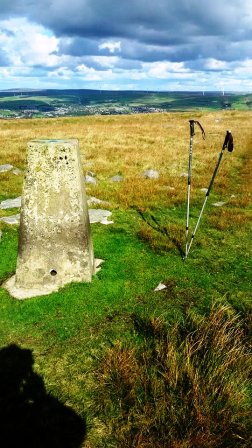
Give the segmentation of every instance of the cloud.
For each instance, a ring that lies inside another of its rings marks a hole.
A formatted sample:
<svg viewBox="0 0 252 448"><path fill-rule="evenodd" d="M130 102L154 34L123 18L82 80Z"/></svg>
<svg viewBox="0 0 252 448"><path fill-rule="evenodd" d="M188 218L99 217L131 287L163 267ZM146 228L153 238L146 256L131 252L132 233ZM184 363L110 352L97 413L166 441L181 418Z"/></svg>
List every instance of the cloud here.
<svg viewBox="0 0 252 448"><path fill-rule="evenodd" d="M105 0L54 0L11 0L1 0L1 14L15 14L22 15L52 30L58 37L69 36L109 39L117 37L133 39L146 44L163 45L176 45L176 43L184 43L199 40L203 36L226 36L230 42L238 38L245 41L251 34L251 22L252 16L250 0L211 0L211 2L200 2L196 0L182 0L178 1L172 0L129 0L125 1Z"/></svg>
<svg viewBox="0 0 252 448"><path fill-rule="evenodd" d="M104 78L93 68L88 67L84 64L80 64L82 65L77 66L76 70L79 75L84 79L88 81L100 81Z"/></svg>
<svg viewBox="0 0 252 448"><path fill-rule="evenodd" d="M58 59L55 54L58 49L58 39L40 25L33 24L29 22L24 18L15 18L2 21L0 31L0 40L2 51L11 66L32 66L38 64L46 66L53 66L58 63Z"/></svg>
<svg viewBox="0 0 252 448"><path fill-rule="evenodd" d="M115 53L117 51L121 52L121 42L119 41L114 42L108 41L106 42L101 43L103 44L99 44L99 48L100 50L104 49L108 49L110 53Z"/></svg>
<svg viewBox="0 0 252 448"><path fill-rule="evenodd" d="M167 78L171 73L175 73L179 74L189 72L189 70L184 68L184 63L180 62L181 63L163 62L155 62L157 63L149 64L149 66L148 75L152 77L159 78L163 78L167 79Z"/></svg>
<svg viewBox="0 0 252 448"><path fill-rule="evenodd" d="M226 75L230 85L238 86L239 76L246 77L246 69L248 81L242 86L249 85L252 76L250 68L245 61L250 60L252 41L252 15L251 0L211 0L211 2L194 0L117 0L39 0L1 0L0 23L0 67L29 67L41 76L42 72L48 75L49 81L74 80L84 79L88 82L100 82L102 76L109 83L109 74L113 78L111 82L126 85L126 80L134 78L138 86L145 88L141 82L137 83L137 79L145 80L147 85L165 86L169 87L169 79L172 86L179 86L182 79L189 83L196 74L198 82L195 87L201 83L218 84L218 75Z"/></svg>
<svg viewBox="0 0 252 448"><path fill-rule="evenodd" d="M214 58L210 58L208 59L207 59L204 65L206 69L216 71L214 70L219 71L226 70L228 67L227 63L224 61L218 60Z"/></svg>

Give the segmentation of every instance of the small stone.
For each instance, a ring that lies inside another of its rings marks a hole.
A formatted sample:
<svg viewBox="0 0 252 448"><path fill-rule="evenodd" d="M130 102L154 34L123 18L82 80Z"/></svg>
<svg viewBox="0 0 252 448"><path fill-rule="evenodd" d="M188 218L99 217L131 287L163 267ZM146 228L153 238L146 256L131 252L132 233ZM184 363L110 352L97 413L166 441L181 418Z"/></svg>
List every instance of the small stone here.
<svg viewBox="0 0 252 448"><path fill-rule="evenodd" d="M113 221L109 221L108 218L113 213L107 210L99 209L90 209L88 210L90 222L91 224L95 223L99 223L107 225L113 223ZM20 214L0 218L0 221L12 225L19 224L20 220Z"/></svg>
<svg viewBox="0 0 252 448"><path fill-rule="evenodd" d="M87 183L96 184L97 182L97 180L93 177L89 175L86 175L85 178L85 182Z"/></svg>
<svg viewBox="0 0 252 448"><path fill-rule="evenodd" d="M101 259L96 259L94 260L95 268L95 273L99 272L101 269L101 264L104 263L105 260Z"/></svg>
<svg viewBox="0 0 252 448"><path fill-rule="evenodd" d="M105 201L99 199L95 197L90 196L92 197L89 197L87 201L89 207L91 205L101 204L108 205L109 203Z"/></svg>
<svg viewBox="0 0 252 448"><path fill-rule="evenodd" d="M160 175L158 171L151 169L147 170L145 170L143 174L146 179L158 179Z"/></svg>
<svg viewBox="0 0 252 448"><path fill-rule="evenodd" d="M0 209L18 208L21 207L21 196L14 199L8 199L1 202L0 203Z"/></svg>
<svg viewBox="0 0 252 448"><path fill-rule="evenodd" d="M208 190L208 188L202 188L199 190L206 193Z"/></svg>
<svg viewBox="0 0 252 448"><path fill-rule="evenodd" d="M15 214L17 215L7 216L9 217L4 217L0 218L0 222L1 221L7 224L14 225L15 225L19 224L20 220L20 214Z"/></svg>
<svg viewBox="0 0 252 448"><path fill-rule="evenodd" d="M12 170L14 168L13 165L7 164L3 165L0 165L0 172L6 172Z"/></svg>
<svg viewBox="0 0 252 448"><path fill-rule="evenodd" d="M182 174L181 172L181 177L188 177L188 173L187 172L183 172Z"/></svg>
<svg viewBox="0 0 252 448"><path fill-rule="evenodd" d="M108 218L107 217L103 219L99 222L102 224L107 225L112 224L115 222L111 220L106 219Z"/></svg>
<svg viewBox="0 0 252 448"><path fill-rule="evenodd" d="M101 267L99 266L103 263L104 263L105 260L101 259L95 259L95 268Z"/></svg>
<svg viewBox="0 0 252 448"><path fill-rule="evenodd" d="M159 291L167 288L167 286L161 282L160 282L156 288L155 287L154 291Z"/></svg>
<svg viewBox="0 0 252 448"><path fill-rule="evenodd" d="M20 175L22 172L23 171L18 168L14 168L16 169L12 170L12 173L15 175Z"/></svg>
<svg viewBox="0 0 252 448"><path fill-rule="evenodd" d="M109 179L113 182L122 182L123 181L123 177L119 175L116 175L112 177Z"/></svg>
<svg viewBox="0 0 252 448"><path fill-rule="evenodd" d="M220 201L220 202L213 203L213 206L220 207L226 204L226 202L224 202Z"/></svg>
<svg viewBox="0 0 252 448"><path fill-rule="evenodd" d="M113 214L110 211L101 209L89 209L89 215L90 223L97 223L99 222L103 224L108 224L113 222L108 222L107 218Z"/></svg>

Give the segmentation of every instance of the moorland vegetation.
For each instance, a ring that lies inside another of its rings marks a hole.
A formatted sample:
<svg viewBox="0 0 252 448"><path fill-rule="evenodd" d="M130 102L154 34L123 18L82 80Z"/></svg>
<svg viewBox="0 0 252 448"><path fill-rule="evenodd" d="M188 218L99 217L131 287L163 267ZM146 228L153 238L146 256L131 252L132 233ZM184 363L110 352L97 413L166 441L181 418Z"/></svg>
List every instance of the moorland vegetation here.
<svg viewBox="0 0 252 448"><path fill-rule="evenodd" d="M0 164L11 164L23 171L17 176L10 171L0 173L0 201L21 196L27 141L36 138L79 138L84 171L95 174L96 184L87 184L87 194L106 201L114 222L110 225L92 224L95 257L106 260L90 284L77 283L69 285L50 295L21 301L14 300L4 288L0 287L0 358L6 360L6 349L10 349L9 365L17 366L13 345L23 353L29 351L34 361L32 374L24 375L24 369L15 370L19 376L19 410L27 411L27 402L36 404L37 394L23 395L32 378L39 378L48 394L83 420L82 446L86 448L110 447L123 448L249 448L252 442L251 425L251 275L251 179L252 113L248 111L191 112L21 120L0 120L1 141ZM231 129L234 137L235 151L225 154L192 249L185 263L182 258L184 253L189 129L190 118L199 120L206 130L206 141L198 131L194 138L190 226L194 227L208 185L227 130ZM2 283L15 272L18 238L18 226L9 226L1 222L2 235L0 246L0 279ZM0 369L0 402L9 379L4 373L5 365L2 361ZM146 179L142 173L150 168L159 171L159 179ZM16 442L28 421L28 416L17 429ZM18 209L0 210L1 217L17 213ZM113 182L110 178L118 174L122 177L122 182ZM80 446L78 438L72 436L72 447ZM167 287L163 290L154 291L160 281ZM49 424L45 419L43 432ZM76 434L76 424L71 429Z"/></svg>

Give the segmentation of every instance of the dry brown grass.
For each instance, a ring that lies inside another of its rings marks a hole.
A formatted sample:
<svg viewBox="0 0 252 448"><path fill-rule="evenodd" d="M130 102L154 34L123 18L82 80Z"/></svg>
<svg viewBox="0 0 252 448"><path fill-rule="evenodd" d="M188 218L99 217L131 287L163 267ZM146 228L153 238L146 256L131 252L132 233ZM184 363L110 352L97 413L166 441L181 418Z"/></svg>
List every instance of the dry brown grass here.
<svg viewBox="0 0 252 448"><path fill-rule="evenodd" d="M0 120L1 143L0 164L9 163L20 168L24 168L27 142L35 138L79 138L84 170L96 173L97 185L87 184L87 193L111 203L112 207L128 208L133 207L144 210L149 209L185 206L187 185L187 179L181 175L187 172L189 137L189 127L188 121L191 117L200 120L206 131L207 139L203 140L197 128L193 148L193 171L191 201L191 211L196 216L204 198L201 188L208 186L215 165L224 140L226 130L231 129L234 137L235 151L231 154L226 152L214 184L209 203L213 202L212 198L228 202L225 208L211 208L211 213L206 214L210 225L219 230L236 229L249 222L250 215L247 209L251 200L251 176L252 112L230 112L201 113L182 113L118 116L95 116L52 119L20 120ZM143 222L138 235L156 251L171 250L175 244L182 247L183 231L179 221L175 224L171 223L166 233L159 233ZM23 175L16 176L10 172L1 174L1 200L21 195ZM150 180L143 177L143 170L151 168L160 171L159 179ZM112 183L109 178L119 173L123 176L124 182ZM175 225L176 241L174 241L174 232L171 225ZM0 211L1 217L9 212Z"/></svg>
<svg viewBox="0 0 252 448"><path fill-rule="evenodd" d="M180 113L121 116L85 117L50 119L22 120L0 120L1 141L0 164L10 163L18 167L24 167L27 142L35 138L79 138L84 168L95 173L98 180L98 186L90 188L102 198L109 199L121 206L126 207L136 204L141 205L145 204L153 205L157 200L166 205L184 203L186 191L186 180L180 175L187 170L189 135L188 118L200 119L207 133L207 139L203 141L198 131L194 139L192 200L203 198L199 188L207 187L227 130L231 129L234 135L235 151L232 155L226 154L216 180L214 189L218 194L227 189L227 183L231 172L240 168L248 162L248 151L251 146L251 134L252 112L225 112L201 113ZM5 182L3 190L5 195L20 193L21 183L16 177L7 174L0 177ZM160 178L152 181L143 181L142 172L149 167L160 171ZM116 186L110 186L109 178L120 172L126 181ZM236 200L237 206L241 206L245 194L238 194Z"/></svg>
<svg viewBox="0 0 252 448"><path fill-rule="evenodd" d="M248 346L248 342L242 328L242 323L229 307L219 307L214 306L208 316L202 319L190 312L183 326L176 325L169 329L159 317L146 321L139 319L135 322L136 329L145 339L145 345L138 351L124 347L119 342L107 352L97 373L99 398L97 408L106 415L107 432L112 434L118 448L227 448L250 447L251 439L248 402L248 380L251 373L251 353Z"/></svg>

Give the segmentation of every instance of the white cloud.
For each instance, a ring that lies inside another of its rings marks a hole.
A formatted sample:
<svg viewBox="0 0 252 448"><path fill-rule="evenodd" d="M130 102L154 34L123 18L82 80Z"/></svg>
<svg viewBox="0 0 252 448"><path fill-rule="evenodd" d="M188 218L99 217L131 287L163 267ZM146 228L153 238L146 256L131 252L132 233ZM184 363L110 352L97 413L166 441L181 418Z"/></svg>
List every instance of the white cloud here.
<svg viewBox="0 0 252 448"><path fill-rule="evenodd" d="M58 78L66 80L70 80L71 79L73 75L73 71L71 70L67 67L60 67L58 68L53 70L48 73L49 78Z"/></svg>
<svg viewBox="0 0 252 448"><path fill-rule="evenodd" d="M240 63L239 67L237 67L234 69L234 73L242 75L250 76L248 75L252 76L252 59L246 59L246 60Z"/></svg>
<svg viewBox="0 0 252 448"><path fill-rule="evenodd" d="M108 41L109 42L104 42L98 46L100 50L104 49L108 49L110 53L115 53L115 51L121 51L121 42L119 41L114 42Z"/></svg>
<svg viewBox="0 0 252 448"><path fill-rule="evenodd" d="M102 67L107 68L113 68L118 64L119 60L120 59L116 56L93 56L92 59L92 61L98 64Z"/></svg>
<svg viewBox="0 0 252 448"><path fill-rule="evenodd" d="M160 62L155 62L151 63L143 64L144 67L147 71L149 76L152 77L160 79L165 79L170 76L171 73L175 73L179 74L183 73L187 73L190 71L184 67L184 63L182 62L174 62L162 61Z"/></svg>
<svg viewBox="0 0 252 448"><path fill-rule="evenodd" d="M27 66L42 65L46 67L53 67L59 63L59 58L56 54L58 49L59 40L42 26L30 23L26 18L14 18L7 20L0 21L0 36L1 48L8 58L9 62L12 66Z"/></svg>
<svg viewBox="0 0 252 448"><path fill-rule="evenodd" d="M0 76L2 76L4 78L9 78L11 75L11 69L9 68L0 68Z"/></svg>
<svg viewBox="0 0 252 448"><path fill-rule="evenodd" d="M79 75L81 75L82 78L89 81L98 81L102 80L102 78L101 74L93 68L88 67L84 64L80 64L82 65L77 66L76 70Z"/></svg>
<svg viewBox="0 0 252 448"><path fill-rule="evenodd" d="M162 33L151 34L157 23L150 24L148 19L144 25L146 42L133 32L141 29L140 21L123 28L124 33L116 34L114 29L106 35L94 31L93 27L87 29L87 37L83 38L84 34L82 28L74 27L69 35L63 27L65 16L56 17L55 22L62 24L62 37L58 37L46 27L30 22L26 17L14 17L0 21L0 76L0 84L9 88L26 86L30 87L95 88L106 85L108 89L121 89L128 88L141 89L216 90L222 86L230 90L250 90L252 82L252 67L250 35L240 28L238 33L243 42L216 35L212 40L212 34L196 35L190 41L190 34L185 44L180 35L174 32L174 42L161 39ZM248 7L251 0L243 0ZM68 3L58 0L58 5ZM107 21L112 20L108 14ZM49 11L44 11L49 17ZM74 0L76 4L80 0ZM42 6L38 3L38 9Z"/></svg>
<svg viewBox="0 0 252 448"><path fill-rule="evenodd" d="M224 61L219 60L212 58L210 58L206 60L204 67L207 69L211 70L215 70L219 71L221 70L225 70L228 68L228 64Z"/></svg>

